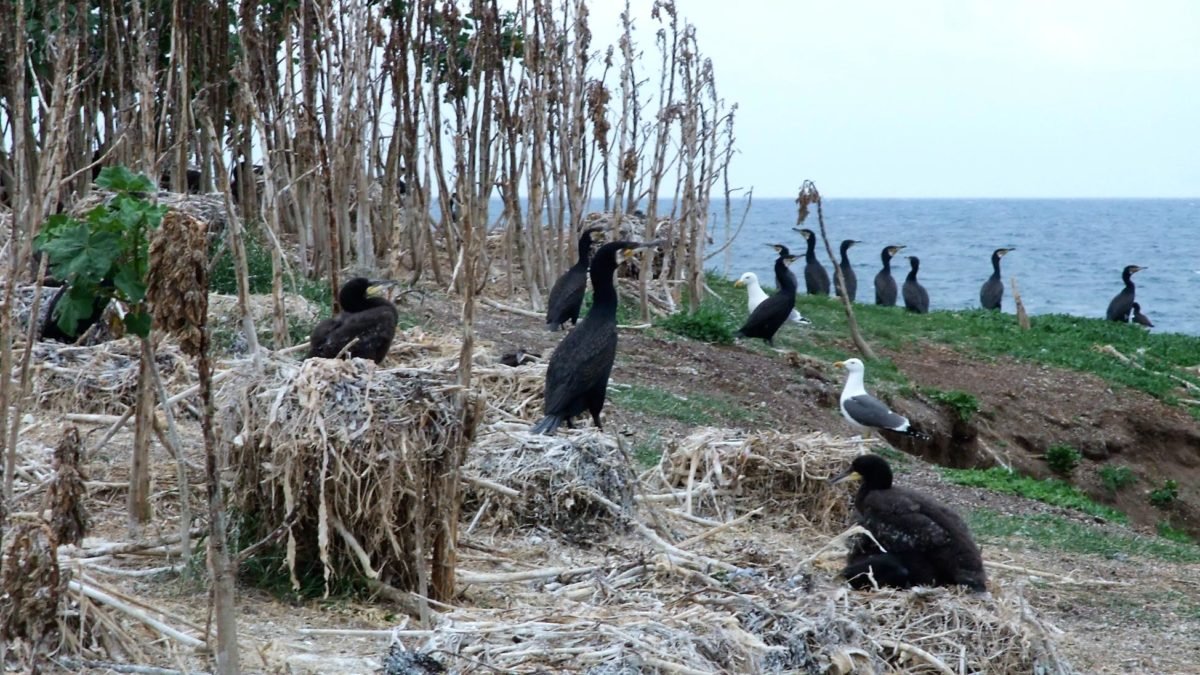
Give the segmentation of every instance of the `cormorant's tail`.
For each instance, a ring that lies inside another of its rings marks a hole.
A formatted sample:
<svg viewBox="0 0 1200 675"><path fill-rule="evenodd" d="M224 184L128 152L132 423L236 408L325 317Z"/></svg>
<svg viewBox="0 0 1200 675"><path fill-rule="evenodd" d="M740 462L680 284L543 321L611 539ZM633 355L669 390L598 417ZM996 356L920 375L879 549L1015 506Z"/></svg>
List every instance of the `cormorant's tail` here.
<svg viewBox="0 0 1200 675"><path fill-rule="evenodd" d="M554 415L547 415L530 429L530 433L548 435L553 435L559 425L562 421L561 417Z"/></svg>

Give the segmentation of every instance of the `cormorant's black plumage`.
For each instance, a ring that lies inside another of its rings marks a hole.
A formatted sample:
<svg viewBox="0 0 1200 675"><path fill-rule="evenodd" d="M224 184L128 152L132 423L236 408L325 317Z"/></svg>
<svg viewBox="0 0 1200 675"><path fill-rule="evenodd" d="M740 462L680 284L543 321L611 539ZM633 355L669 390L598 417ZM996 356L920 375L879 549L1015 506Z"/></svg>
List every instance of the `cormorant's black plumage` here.
<svg viewBox="0 0 1200 675"><path fill-rule="evenodd" d="M557 332L568 320L576 326L584 297L587 283L587 273L592 245L604 228L600 227L591 227L582 233L578 241L578 261L560 276L553 286L549 296L546 318L547 329Z"/></svg>
<svg viewBox="0 0 1200 675"><path fill-rule="evenodd" d="M882 269L874 278L875 292L875 304L885 306L895 306L898 295L898 287L891 273L890 263L893 256L906 246L901 245L885 246L881 252Z"/></svg>
<svg viewBox="0 0 1200 675"><path fill-rule="evenodd" d="M999 248L994 251L991 258L993 273L983 284L980 291L980 298L981 306L985 309L1000 310L1004 289L1000 269L1000 259L1009 252L1016 249L1010 248Z"/></svg>
<svg viewBox="0 0 1200 675"><path fill-rule="evenodd" d="M786 266L797 257L781 253L775 263L775 272L779 289L756 307L736 334L739 337L755 337L763 339L773 347L773 338L777 331L787 320L794 307L797 288L796 281Z"/></svg>
<svg viewBox="0 0 1200 675"><path fill-rule="evenodd" d="M775 285L777 289L782 288L784 283L781 275L785 275L789 278L791 283L794 287L798 288L798 283L797 278L790 268L785 265L781 273L778 267L775 268L776 283ZM791 255L787 246L780 244L767 244L771 247L778 253L779 257L786 258L795 258Z"/></svg>
<svg viewBox="0 0 1200 675"><path fill-rule="evenodd" d="M308 357L334 358L357 337L357 341L346 352L352 357L370 359L381 364L390 349L395 333L398 315L395 305L385 298L370 295L380 282L374 282L362 277L356 277L346 282L339 291L338 298L342 313L318 323L311 333Z"/></svg>
<svg viewBox="0 0 1200 675"><path fill-rule="evenodd" d="M1150 328L1154 326L1150 319L1144 314L1141 311L1139 303L1135 302L1132 305L1132 310L1131 321L1140 325Z"/></svg>
<svg viewBox="0 0 1200 675"><path fill-rule="evenodd" d="M840 262L838 266L845 282L846 295L852 303L856 300L857 284L857 278L848 257L848 249L857 243L862 243L857 240L846 239L841 242L840 249Z"/></svg>
<svg viewBox="0 0 1200 675"><path fill-rule="evenodd" d="M828 273L818 260L815 252L816 236L812 229L797 229L806 240L805 269L806 292L810 295L830 295L830 279Z"/></svg>
<svg viewBox="0 0 1200 675"><path fill-rule="evenodd" d="M1132 279L1132 275L1146 268L1135 265L1130 265L1123 268L1122 277L1124 288L1111 301L1107 310L1106 317L1108 321L1128 322L1135 298L1135 285Z"/></svg>
<svg viewBox="0 0 1200 675"><path fill-rule="evenodd" d="M910 489L892 486L892 472L886 460L875 454L858 456L847 471L832 479L833 483L855 474L863 479L853 502L857 523L869 531L886 553L863 535L852 545L843 574L856 588L869 587L869 581L863 575L869 567L878 584L906 588L917 585L961 585L977 592L986 592L986 576L980 551L963 520L953 511L929 496Z"/></svg>
<svg viewBox="0 0 1200 675"><path fill-rule="evenodd" d="M929 309L929 297L925 288L918 282L917 278L920 262L917 256L908 256L910 261L911 269L906 278L902 290L906 309L918 313L927 313Z"/></svg>
<svg viewBox="0 0 1200 675"><path fill-rule="evenodd" d="M55 315L59 302L72 291L69 283L65 283L59 287L50 301L42 328L41 339L73 344L96 323L100 320L109 303L109 298L104 295L98 295L93 299L91 313L79 319L76 323L74 334L68 334L59 324ZM100 286L110 288L114 285L112 279L105 279L101 282Z"/></svg>
<svg viewBox="0 0 1200 675"><path fill-rule="evenodd" d="M601 428L600 415L605 401L608 382L617 348L617 330L616 311L618 302L613 277L619 262L617 256L630 256L634 249L647 245L626 241L606 243L598 249L591 264L590 275L593 291L593 303L588 313L569 334L561 340L549 359L544 388L544 418L531 428L532 433L553 434L559 425L586 411L590 413L597 427Z"/></svg>

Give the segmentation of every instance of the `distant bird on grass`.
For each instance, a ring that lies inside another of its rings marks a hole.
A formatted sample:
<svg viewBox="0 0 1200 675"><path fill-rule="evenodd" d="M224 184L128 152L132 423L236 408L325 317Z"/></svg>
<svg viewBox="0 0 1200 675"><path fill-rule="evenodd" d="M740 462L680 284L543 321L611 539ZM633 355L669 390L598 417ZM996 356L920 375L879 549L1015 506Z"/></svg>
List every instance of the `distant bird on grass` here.
<svg viewBox="0 0 1200 675"><path fill-rule="evenodd" d="M830 480L833 484L854 476L862 480L854 500L855 517L858 524L870 531L875 541L860 534L847 557L847 565L840 574L856 589L872 588L872 578L877 585L904 588L916 586L964 586L975 592L986 592L986 576L980 551L964 521L958 514L928 495L906 488L893 486L893 473L885 459L873 454L866 454L855 458L848 470Z"/></svg>
<svg viewBox="0 0 1200 675"><path fill-rule="evenodd" d="M838 266L845 281L845 285L846 295L851 302L856 301L857 285L857 278L850 261L848 258L848 250L854 245L862 242L858 240L845 239L841 242L840 249L840 262Z"/></svg>
<svg viewBox="0 0 1200 675"><path fill-rule="evenodd" d="M594 243L603 239L603 227L593 227L585 230L578 239L578 260L570 268L559 277L553 286L548 299L546 322L547 328L552 331L558 331L568 320L576 326L586 289L591 249Z"/></svg>
<svg viewBox="0 0 1200 675"><path fill-rule="evenodd" d="M902 288L903 296L906 309L916 313L929 313L929 294L917 279L920 263L919 257L913 256L907 256L910 261L911 269L907 276Z"/></svg>
<svg viewBox="0 0 1200 675"><path fill-rule="evenodd" d="M807 244L805 257L806 263L804 273L807 295L830 295L830 279L828 273L818 260L815 251L815 246L817 242L816 234L811 230L806 228L802 229L793 228L805 238Z"/></svg>
<svg viewBox="0 0 1200 675"><path fill-rule="evenodd" d="M1001 277L1000 259L1015 248L998 248L993 253L991 258L993 273L983 284L980 291L980 299L981 305L984 309L997 310L1001 309L1004 287Z"/></svg>
<svg viewBox="0 0 1200 675"><path fill-rule="evenodd" d="M883 306L893 306L897 303L898 287L892 275L890 266L892 257L906 246L900 245L891 245L883 248L881 252L882 269L877 274L874 279L875 291L875 304Z"/></svg>
<svg viewBox="0 0 1200 675"><path fill-rule="evenodd" d="M1152 328L1154 325L1149 318L1149 317L1142 313L1139 303L1135 302L1132 305L1132 310L1131 321L1147 328Z"/></svg>
<svg viewBox="0 0 1200 675"><path fill-rule="evenodd" d="M309 351L306 358L336 358L345 348L350 357L370 359L381 364L389 350L395 335L398 316L394 303L379 295L382 288L396 283L391 281L373 281L363 277L355 277L346 282L339 291L338 297L341 313L318 324L311 333Z"/></svg>
<svg viewBox="0 0 1200 675"><path fill-rule="evenodd" d="M796 256L782 254L776 259L775 266L776 277L781 283L776 293L762 301L751 313L737 333L736 337L756 337L764 340L773 347L773 339L778 330L794 310L797 287L794 277L787 273L787 265L795 260Z"/></svg>
<svg viewBox="0 0 1200 675"><path fill-rule="evenodd" d="M575 416L589 411L597 428L602 428L600 414L603 408L618 341L616 314L618 299L613 277L619 264L632 257L638 248L657 245L658 241L645 244L626 241L616 241L601 245L593 258L589 273L593 289L593 302L585 318L560 341L549 360L544 387L544 417L529 430L533 433L552 435L563 421L570 427Z"/></svg>
<svg viewBox="0 0 1200 675"><path fill-rule="evenodd" d="M755 273L751 272L746 272L733 284L737 287L745 286L747 290L748 312L752 313L759 304L769 297L762 288ZM788 320L800 324L810 324L811 322L799 314L794 308L789 315Z"/></svg>
<svg viewBox="0 0 1200 675"><path fill-rule="evenodd" d="M1135 300L1136 288L1131 275L1148 268L1130 264L1123 269L1122 276L1124 287L1111 301L1106 312L1106 318L1110 321L1127 322Z"/></svg>
<svg viewBox="0 0 1200 675"><path fill-rule="evenodd" d="M843 368L847 371L847 378L840 399L840 408L845 419L854 427L862 429L894 432L927 440L929 436L912 428L908 419L892 411L881 401L867 393L864 386L865 367L862 361L856 358L836 362L833 366Z"/></svg>

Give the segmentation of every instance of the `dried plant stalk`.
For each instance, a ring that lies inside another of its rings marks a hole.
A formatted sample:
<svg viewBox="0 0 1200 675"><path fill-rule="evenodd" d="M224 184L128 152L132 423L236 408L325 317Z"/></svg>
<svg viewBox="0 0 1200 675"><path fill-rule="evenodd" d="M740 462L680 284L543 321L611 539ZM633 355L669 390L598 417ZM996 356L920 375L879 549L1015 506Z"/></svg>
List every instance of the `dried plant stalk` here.
<svg viewBox="0 0 1200 675"><path fill-rule="evenodd" d="M54 460L55 474L48 485L42 508L51 512L51 528L57 543L80 545L89 526L90 520L85 504L87 493L84 476L80 468L81 442L78 427L71 425L64 430L62 438L55 450Z"/></svg>

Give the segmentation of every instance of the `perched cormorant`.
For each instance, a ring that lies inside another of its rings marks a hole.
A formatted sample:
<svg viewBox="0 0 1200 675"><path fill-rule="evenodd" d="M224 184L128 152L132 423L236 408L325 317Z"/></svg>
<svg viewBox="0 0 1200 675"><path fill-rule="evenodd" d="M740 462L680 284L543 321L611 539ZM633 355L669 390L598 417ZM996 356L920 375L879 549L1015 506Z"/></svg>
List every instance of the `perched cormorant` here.
<svg viewBox="0 0 1200 675"><path fill-rule="evenodd" d="M1004 289L1000 269L1000 259L1015 248L998 248L993 253L991 258L993 273L983 284L980 291L980 298L981 306L985 309L1000 310Z"/></svg>
<svg viewBox="0 0 1200 675"><path fill-rule="evenodd" d="M906 246L900 245L891 245L883 248L881 252L882 269L874 278L875 290L875 304L885 306L895 306L898 295L897 284L892 276L890 264L893 256Z"/></svg>
<svg viewBox="0 0 1200 675"><path fill-rule="evenodd" d="M1122 274L1122 279L1124 283L1124 289L1113 298L1108 307L1106 317L1108 321L1128 322L1135 298L1135 285L1132 279L1132 275L1147 268L1134 265L1124 267Z"/></svg>
<svg viewBox="0 0 1200 675"><path fill-rule="evenodd" d="M929 309L929 298L926 289L918 282L917 278L920 262L917 256L908 256L911 265L911 269L906 278L902 290L906 309L918 313L927 313Z"/></svg>
<svg viewBox="0 0 1200 675"><path fill-rule="evenodd" d="M919 585L961 585L975 592L986 592L986 576L980 550L963 520L953 511L931 497L905 487L894 487L892 471L885 459L873 454L865 454L854 459L849 469L830 480L833 484L851 476L862 479L854 500L855 517L858 524L870 531L879 545L862 535L852 547L847 559L847 566L841 574L856 588L869 588L868 571L878 584L906 588Z"/></svg>
<svg viewBox="0 0 1200 675"><path fill-rule="evenodd" d="M787 246L780 244L768 244L768 246L774 249L780 257L789 257L791 254ZM792 284L798 287L797 277L791 269L785 266L784 273L790 279ZM784 285L778 269L774 270L776 278L776 289L780 288Z"/></svg>
<svg viewBox="0 0 1200 675"><path fill-rule="evenodd" d="M608 383L617 347L617 328L616 313L618 302L613 276L620 262L633 256L637 248L654 245L658 242L644 244L626 241L608 242L600 247L593 258L589 273L593 289L593 303L587 315L558 345L550 357L544 387L544 418L531 428L531 433L552 434L564 420L570 428L572 418L586 411L590 413L596 426L602 429L600 414L604 405Z"/></svg>
<svg viewBox="0 0 1200 675"><path fill-rule="evenodd" d="M92 299L92 308L90 314L78 318L73 334L68 333L59 325L56 315L58 304L64 297L72 292L72 287L68 282L59 287L50 301L42 328L41 339L73 344L96 323L100 320L109 303L109 297L105 295L98 295ZM102 280L100 286L104 288L113 288L113 281L107 278Z"/></svg>
<svg viewBox="0 0 1200 675"><path fill-rule="evenodd" d="M830 281L828 273L818 260L815 251L817 237L813 231L807 228L803 229L792 228L801 234L806 240L807 246L805 256L806 264L804 273L806 284L806 292L810 295L830 295Z"/></svg>
<svg viewBox="0 0 1200 675"><path fill-rule="evenodd" d="M846 239L841 242L840 249L840 262L838 266L845 281L846 295L851 302L856 301L857 283L857 278L848 257L848 252L849 248L862 241Z"/></svg>
<svg viewBox="0 0 1200 675"><path fill-rule="evenodd" d="M602 240L604 227L593 227L585 230L580 236L578 242L578 261L560 276L553 286L549 296L546 318L547 329L557 331L569 320L573 326L577 323L587 284L587 273L591 249L594 242Z"/></svg>
<svg viewBox="0 0 1200 675"><path fill-rule="evenodd" d="M385 298L378 295L381 287L393 283L388 281L372 281L362 277L356 277L346 282L339 291L338 299L342 313L318 323L311 333L309 351L306 357L334 358L353 341L358 340L347 350L350 357L370 359L381 364L390 349L396 330L398 315L395 305Z"/></svg>
<svg viewBox="0 0 1200 675"><path fill-rule="evenodd" d="M773 337L794 309L797 286L793 276L788 274L787 265L795 260L797 256L787 255L780 255L775 262L775 270L777 278L781 283L777 292L763 301L754 309L736 334L737 337L756 337L764 339L769 345L773 346Z"/></svg>
<svg viewBox="0 0 1200 675"><path fill-rule="evenodd" d="M1152 328L1154 325L1146 315L1142 313L1139 303L1135 302L1132 305L1132 310L1131 321L1148 328Z"/></svg>
<svg viewBox="0 0 1200 675"><path fill-rule="evenodd" d="M868 394L864 386L865 367L862 361L856 358L836 362L833 366L844 368L848 374L840 399L840 408L845 419L853 426L860 429L881 430L891 431L927 440L927 435L912 428L908 419L890 410L884 403Z"/></svg>
<svg viewBox="0 0 1200 675"><path fill-rule="evenodd" d="M768 298L768 296L759 284L756 273L751 272L746 272L733 284L737 287L745 286L747 289L748 311L751 314L759 304ZM808 324L812 323L793 308L787 320L801 324ZM795 284L794 275L792 278Z"/></svg>

